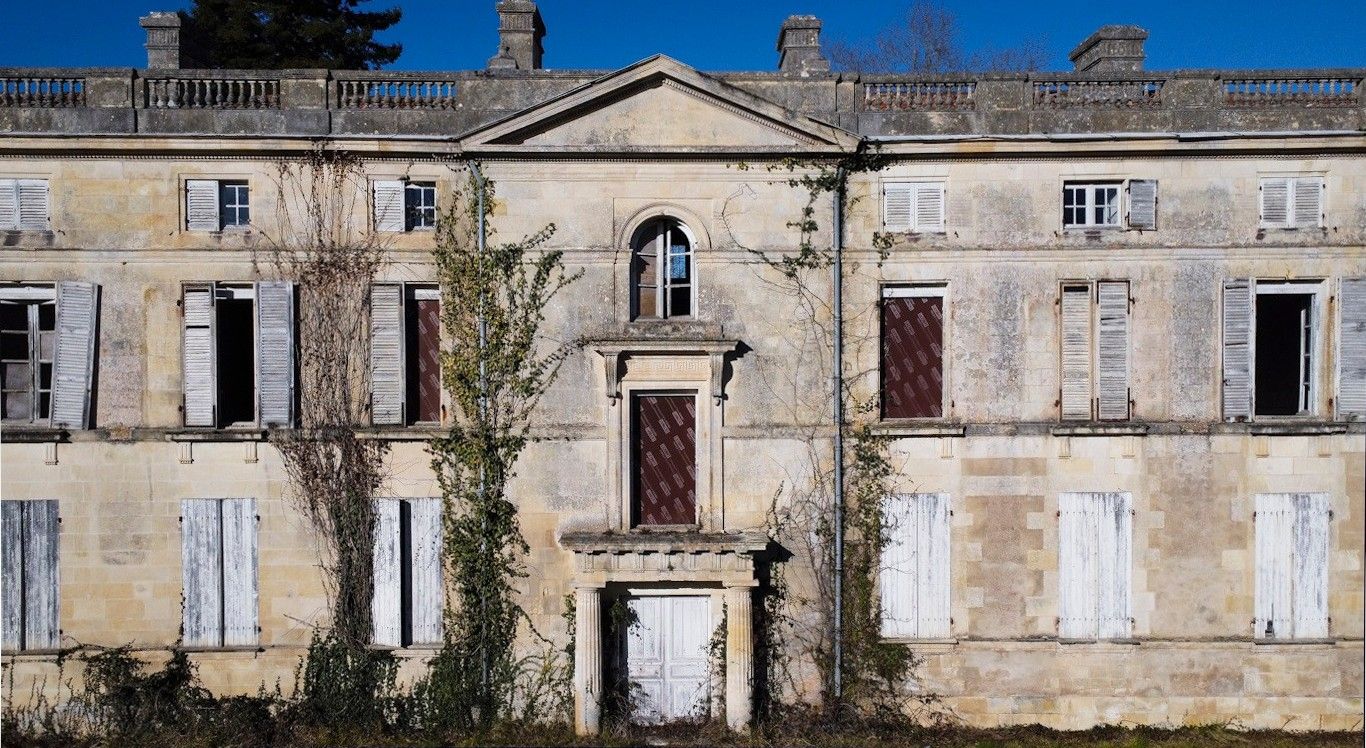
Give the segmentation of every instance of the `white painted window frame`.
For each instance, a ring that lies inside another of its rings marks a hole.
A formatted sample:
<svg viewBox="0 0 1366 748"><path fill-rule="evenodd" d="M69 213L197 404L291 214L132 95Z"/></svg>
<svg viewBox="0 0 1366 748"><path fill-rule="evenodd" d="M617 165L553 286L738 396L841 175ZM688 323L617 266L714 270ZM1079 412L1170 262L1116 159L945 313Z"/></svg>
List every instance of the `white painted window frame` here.
<svg viewBox="0 0 1366 748"><path fill-rule="evenodd" d="M1121 179L1098 179L1072 180L1063 181L1061 207L1062 223L1064 230L1104 230L1123 229L1125 225L1124 197L1127 180ZM1098 223L1094 221L1094 211L1099 205L1097 197L1100 190L1115 190L1113 222ZM1084 221L1080 223L1069 223L1067 219L1069 190L1083 190L1084 195L1083 216Z"/></svg>
<svg viewBox="0 0 1366 748"><path fill-rule="evenodd" d="M1324 322L1327 318L1326 309L1327 282L1323 279L1264 280L1252 279L1253 313L1249 342L1251 405L1251 412L1253 420L1267 420L1309 418L1317 416L1320 411L1321 378L1320 373L1326 352ZM1257 298L1262 295L1273 295L1277 294L1310 295L1314 298L1310 306L1310 334L1308 342L1302 339L1302 345L1307 343L1309 347L1309 359L1308 372L1301 365L1300 400L1300 412L1293 415L1257 415L1257 403L1256 378Z"/></svg>
<svg viewBox="0 0 1366 748"><path fill-rule="evenodd" d="M630 312L632 321L663 321L677 319L698 319L698 291L700 284L698 276L696 259L698 247L697 238L693 231L679 219L664 215L644 222L633 232L630 265L628 272L631 296ZM643 289L636 286L634 264L636 255L653 243L656 262L654 295L655 293L657 316L641 316L639 299ZM670 242L669 237L674 230L680 230L688 242L687 261L690 281L684 283L671 282L668 271ZM686 314L675 314L669 306L672 288L690 288L689 301L691 306ZM653 239L645 239L642 235L646 230L660 224L666 224L666 230L655 233Z"/></svg>

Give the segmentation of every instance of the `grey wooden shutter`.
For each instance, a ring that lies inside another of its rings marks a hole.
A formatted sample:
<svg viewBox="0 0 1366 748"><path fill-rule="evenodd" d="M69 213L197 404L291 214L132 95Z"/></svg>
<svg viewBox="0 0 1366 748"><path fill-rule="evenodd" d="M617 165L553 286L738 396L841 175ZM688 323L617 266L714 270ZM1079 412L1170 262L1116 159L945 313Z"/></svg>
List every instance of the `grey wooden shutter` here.
<svg viewBox="0 0 1366 748"><path fill-rule="evenodd" d="M1314 494L1295 494L1291 497L1294 508L1293 596L1294 636L1298 638L1328 638L1328 568L1330 528L1330 507L1328 494Z"/></svg>
<svg viewBox="0 0 1366 748"><path fill-rule="evenodd" d="M374 284L371 289L371 422L376 425L401 425L405 423L404 299L402 284Z"/></svg>
<svg viewBox="0 0 1366 748"><path fill-rule="evenodd" d="M221 228L219 206L219 184L217 180L208 180L192 179L186 181L186 226L188 231L219 231Z"/></svg>
<svg viewBox="0 0 1366 748"><path fill-rule="evenodd" d="M1156 230L1157 189L1158 185L1157 180L1130 180L1128 184L1129 209L1128 224L1130 228L1145 230Z"/></svg>
<svg viewBox="0 0 1366 748"><path fill-rule="evenodd" d="M411 594L411 641L415 644L437 644L442 642L442 622L444 594L441 557L443 531L442 520L442 498L410 499Z"/></svg>
<svg viewBox="0 0 1366 748"><path fill-rule="evenodd" d="M58 502L53 500L24 501L24 536L23 541L24 561L25 626L24 636L26 649L56 649L59 645L59 562L58 555L59 533Z"/></svg>
<svg viewBox="0 0 1366 748"><path fill-rule="evenodd" d="M1096 495L1097 521L1098 638L1127 639L1132 635L1131 618L1131 574L1132 502L1129 493L1111 492Z"/></svg>
<svg viewBox="0 0 1366 748"><path fill-rule="evenodd" d="M21 230L46 230L50 228L49 215L48 180L20 179L18 183L18 225Z"/></svg>
<svg viewBox="0 0 1366 748"><path fill-rule="evenodd" d="M1293 225L1298 228L1309 228L1318 227L1323 224L1322 198L1324 183L1322 178L1314 177L1302 177L1291 180L1292 192Z"/></svg>
<svg viewBox="0 0 1366 748"><path fill-rule="evenodd" d="M223 599L221 502L216 499L187 499L182 501L181 533L182 538L183 610L182 636L185 646L222 646Z"/></svg>
<svg viewBox="0 0 1366 748"><path fill-rule="evenodd" d="M19 228L18 201L18 184L16 179L0 179L0 230L15 230Z"/></svg>
<svg viewBox="0 0 1366 748"><path fill-rule="evenodd" d="M943 183L922 183L914 185L914 229L919 232L931 233L944 231L945 225L945 188Z"/></svg>
<svg viewBox="0 0 1366 748"><path fill-rule="evenodd" d="M252 499L226 499L222 501L223 594L223 634L225 646L250 646L258 643L258 550L256 501Z"/></svg>
<svg viewBox="0 0 1366 748"><path fill-rule="evenodd" d="M1092 385L1091 373L1092 339L1091 289L1089 285L1068 285L1063 287L1061 301L1062 344L1061 357L1061 417L1065 420L1089 420L1092 415Z"/></svg>
<svg viewBox="0 0 1366 748"><path fill-rule="evenodd" d="M282 281L264 281L257 284L256 310L257 314L259 419L262 426L287 427L292 425L295 377L294 354L294 307L293 284Z"/></svg>
<svg viewBox="0 0 1366 748"><path fill-rule="evenodd" d="M1229 421L1248 420L1252 414L1252 342L1254 289L1251 279L1229 279L1224 281L1223 296L1223 342L1222 353L1223 419Z"/></svg>
<svg viewBox="0 0 1366 748"><path fill-rule="evenodd" d="M401 512L400 501L392 499L376 499L375 505L374 550L373 570L374 578L372 604L373 644L386 646L402 646L401 527Z"/></svg>
<svg viewBox="0 0 1366 748"><path fill-rule="evenodd" d="M1091 494L1079 493L1062 493L1059 497L1059 565L1058 572L1059 594L1059 637L1074 639L1087 639L1097 636L1097 600L1099 576L1097 566L1097 514Z"/></svg>
<svg viewBox="0 0 1366 748"><path fill-rule="evenodd" d="M900 184L885 184L883 190L883 220L884 228L889 231L908 231L912 229L912 213L914 199L912 185L902 183Z"/></svg>
<svg viewBox="0 0 1366 748"><path fill-rule="evenodd" d="M183 404L185 426L214 426L216 405L215 346L214 336L215 292L213 283L205 284L187 284L183 290Z"/></svg>
<svg viewBox="0 0 1366 748"><path fill-rule="evenodd" d="M1366 278L1341 279L1339 298L1340 313L1337 408L1340 418L1366 418Z"/></svg>
<svg viewBox="0 0 1366 748"><path fill-rule="evenodd" d="M1290 195L1290 180L1286 178L1267 178L1260 181L1260 222L1263 227L1274 228L1286 227L1289 223L1290 215L1289 199Z"/></svg>
<svg viewBox="0 0 1366 748"><path fill-rule="evenodd" d="M1255 519L1254 636L1258 638L1283 638L1291 635L1293 524L1293 505L1289 494L1261 494L1256 497Z"/></svg>
<svg viewBox="0 0 1366 748"><path fill-rule="evenodd" d="M3 633L0 644L7 653L23 648L23 610L24 602L23 579L23 550L22 546L23 526L22 502L15 500L0 500L0 581L0 611L3 615Z"/></svg>
<svg viewBox="0 0 1366 748"><path fill-rule="evenodd" d="M1098 283L1097 298L1099 325L1097 352L1098 406L1098 418L1102 420L1126 420L1130 417L1129 340L1129 285L1127 281L1103 281Z"/></svg>
<svg viewBox="0 0 1366 748"><path fill-rule="evenodd" d="M916 604L917 634L919 638L947 638L950 634L950 517L948 493L923 493L916 495L919 543Z"/></svg>
<svg viewBox="0 0 1366 748"><path fill-rule="evenodd" d="M902 495L890 495L883 501L883 519L887 541L883 548L879 578L879 589L881 605L881 635L890 638L912 638L918 635L914 599L917 589L917 516L914 496Z"/></svg>
<svg viewBox="0 0 1366 748"><path fill-rule="evenodd" d="M89 424L89 405L96 345L95 334L97 323L99 287L91 283L64 281L57 284L57 346L54 364L51 417L52 425L74 428L86 428Z"/></svg>
<svg viewBox="0 0 1366 748"><path fill-rule="evenodd" d="M397 180L376 180L372 184L375 230L382 232L401 232L405 230L404 192L404 182Z"/></svg>

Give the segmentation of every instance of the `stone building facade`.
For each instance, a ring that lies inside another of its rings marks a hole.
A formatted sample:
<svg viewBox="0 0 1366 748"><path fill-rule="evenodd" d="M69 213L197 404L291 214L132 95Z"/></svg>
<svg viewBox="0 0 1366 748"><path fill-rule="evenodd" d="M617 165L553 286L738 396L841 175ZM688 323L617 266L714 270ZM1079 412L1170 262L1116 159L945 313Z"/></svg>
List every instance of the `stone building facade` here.
<svg viewBox="0 0 1366 748"><path fill-rule="evenodd" d="M775 564L798 563L772 518L832 455L829 273L809 273L798 292L761 257L795 252L807 191L789 185L781 163L880 153L886 167L849 175L847 208L826 194L815 203L813 245L842 253L843 372L857 419L888 440L896 488L886 505L891 540L879 579L885 633L925 658L907 690L934 694L969 724L1202 723L1297 729L1361 729L1366 440L1366 70L1144 71L1141 28L1106 26L1077 48L1070 73L916 76L833 73L820 53L818 19L794 15L780 29L777 72L706 74L661 55L612 72L541 69L542 23L532 2L503 1L499 48L485 71L439 73L181 70L175 15L147 16L149 69L0 69L0 265L5 404L3 433L5 688L53 687L58 647L130 643L152 655L181 643L215 692L246 693L290 675L327 608L314 537L286 498L285 474L269 435L291 423L291 368L289 286L260 279L254 259L276 222L274 164L322 141L364 157L372 180L370 227L390 233L391 258L372 301L409 320L393 390L375 390L369 436L390 441L388 530L422 538L436 489L424 445L447 417L443 402L414 395L412 352L438 344L418 331L434 277L424 209L449 197L473 159L498 186L492 223L507 238L557 225L552 243L583 276L548 312L554 339L584 339L546 398L512 489L531 550L521 603L538 629L563 644L567 595L575 601L576 724L596 731L601 696L623 670L649 697L643 720L686 717L723 692L727 722L742 728L753 712L755 620ZM393 595L405 612L380 636L416 668L441 633L410 592ZM605 608L623 599L641 622L623 641L610 634ZM725 683L709 683L705 647L724 621ZM431 570L410 541L391 558L415 581Z"/></svg>

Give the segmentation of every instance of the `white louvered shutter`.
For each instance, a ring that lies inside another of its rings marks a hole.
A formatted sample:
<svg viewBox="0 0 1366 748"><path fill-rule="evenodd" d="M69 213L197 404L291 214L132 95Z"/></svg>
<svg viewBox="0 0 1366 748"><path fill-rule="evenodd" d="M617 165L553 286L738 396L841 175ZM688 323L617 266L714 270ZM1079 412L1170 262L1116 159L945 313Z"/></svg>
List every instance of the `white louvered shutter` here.
<svg viewBox="0 0 1366 748"><path fill-rule="evenodd" d="M96 348L95 332L97 323L99 287L92 283L65 281L57 285L57 346L54 364L51 416L52 425L79 429L88 427L90 394Z"/></svg>
<svg viewBox="0 0 1366 748"><path fill-rule="evenodd" d="M49 215L49 207L48 184L47 180L22 179L17 181L18 187L18 229L39 231L48 230L50 226Z"/></svg>
<svg viewBox="0 0 1366 748"><path fill-rule="evenodd" d="M1252 414L1252 375L1253 285L1250 279L1229 279L1224 281L1223 296L1223 343L1222 350L1223 418L1227 421L1248 420Z"/></svg>
<svg viewBox="0 0 1366 748"><path fill-rule="evenodd" d="M1092 394L1091 361L1092 349L1091 290L1089 286L1063 286L1061 301L1062 344L1061 357L1061 417L1065 420L1089 420L1092 416Z"/></svg>
<svg viewBox="0 0 1366 748"><path fill-rule="evenodd" d="M382 232L401 232L405 230L404 197L404 182L397 180L376 180L372 184L374 219L375 230Z"/></svg>
<svg viewBox="0 0 1366 748"><path fill-rule="evenodd" d="M932 233L943 232L945 228L945 187L943 183L919 183L914 186L914 230L918 232Z"/></svg>
<svg viewBox="0 0 1366 748"><path fill-rule="evenodd" d="M217 180L208 180L192 179L186 181L186 228L190 231L219 231L221 228L219 206L219 184Z"/></svg>
<svg viewBox="0 0 1366 748"><path fill-rule="evenodd" d="M182 634L184 644L190 646L222 646L223 599L221 509L219 499L187 499L182 501L181 533L182 537L183 611Z"/></svg>
<svg viewBox="0 0 1366 748"><path fill-rule="evenodd" d="M1287 178L1267 178L1260 181L1260 222L1263 227L1272 228L1282 228L1289 225L1290 215L1290 186L1291 180Z"/></svg>
<svg viewBox="0 0 1366 748"><path fill-rule="evenodd" d="M0 644L6 652L18 651L23 645L23 615L22 608L24 604L23 581L23 511L22 502L15 500L2 500L0 504L0 598L0 611L3 615L3 635L0 639Z"/></svg>
<svg viewBox="0 0 1366 748"><path fill-rule="evenodd" d="M950 545L949 496L944 493L922 493L915 496L918 511L919 561L917 578L916 615L919 638L947 638L950 634Z"/></svg>
<svg viewBox="0 0 1366 748"><path fill-rule="evenodd" d="M402 645L401 530L401 507L399 499L376 499L375 506L372 614L373 644L398 647Z"/></svg>
<svg viewBox="0 0 1366 748"><path fill-rule="evenodd" d="M1293 225L1298 228L1311 228L1323 226L1322 198L1324 185L1322 178L1312 177L1302 177L1291 181L1292 193Z"/></svg>
<svg viewBox="0 0 1366 748"><path fill-rule="evenodd" d="M214 329L215 303L215 289L213 284L187 284L183 290L183 353L182 358L184 399L183 408L185 426L215 426L216 386Z"/></svg>
<svg viewBox="0 0 1366 748"><path fill-rule="evenodd" d="M1129 286L1127 281L1101 281L1097 288L1097 301L1099 320L1097 363L1098 377L1097 411L1099 420L1127 420L1130 416L1129 345Z"/></svg>
<svg viewBox="0 0 1366 748"><path fill-rule="evenodd" d="M1064 493L1059 495L1059 637L1071 639L1088 639L1097 636L1097 603L1098 583L1097 554L1097 514L1091 494L1077 493Z"/></svg>
<svg viewBox="0 0 1366 748"><path fill-rule="evenodd" d="M1130 494L1119 492L1096 494L1095 502L1097 519L1098 637L1106 639L1126 639L1131 637L1131 572L1132 502Z"/></svg>
<svg viewBox="0 0 1366 748"><path fill-rule="evenodd" d="M911 231L912 223L914 196L913 185L904 183L897 184L885 184L883 190L883 220L884 228L889 231Z"/></svg>
<svg viewBox="0 0 1366 748"><path fill-rule="evenodd" d="M913 495L892 495L884 499L883 518L887 540L882 551L879 585L882 613L881 634L888 638L913 638L918 636L915 599L917 591L918 561L918 549L917 506Z"/></svg>
<svg viewBox="0 0 1366 748"><path fill-rule="evenodd" d="M293 422L295 376L294 355L294 289L292 283L281 281L263 282L257 284L256 300L258 353L259 415L261 425L272 427L290 427Z"/></svg>
<svg viewBox="0 0 1366 748"><path fill-rule="evenodd" d="M371 415L373 425L401 425L405 423L405 375L403 290L401 284L374 284L371 289Z"/></svg>
<svg viewBox="0 0 1366 748"><path fill-rule="evenodd" d="M1258 638L1284 638L1291 636L1293 526L1294 512L1290 494L1261 494L1256 497L1255 519L1254 636Z"/></svg>
<svg viewBox="0 0 1366 748"><path fill-rule="evenodd" d="M0 230L15 230L19 227L18 204L18 184L16 179L0 179Z"/></svg>
<svg viewBox="0 0 1366 748"><path fill-rule="evenodd" d="M444 606L444 593L441 554L443 532L442 519L442 499L435 498L409 500L410 513L411 585L411 642L415 644L439 644L442 640L442 618Z"/></svg>
<svg viewBox="0 0 1366 748"><path fill-rule="evenodd" d="M1129 202L1129 209L1128 222L1129 227L1142 230L1156 230L1156 215L1158 195L1158 184L1156 180L1130 180L1128 184Z"/></svg>
<svg viewBox="0 0 1366 748"><path fill-rule="evenodd" d="M1328 494L1296 494L1291 497L1294 507L1294 554L1293 585L1294 637L1299 638L1328 638L1328 569L1330 526L1330 507Z"/></svg>
<svg viewBox="0 0 1366 748"><path fill-rule="evenodd" d="M1339 341L1337 410L1341 418L1366 418L1366 278L1350 278L1341 280L1339 298L1340 318Z"/></svg>
<svg viewBox="0 0 1366 748"><path fill-rule="evenodd" d="M256 501L252 499L225 499L222 503L223 590L224 608L223 636L225 646L250 646L258 643L258 546Z"/></svg>

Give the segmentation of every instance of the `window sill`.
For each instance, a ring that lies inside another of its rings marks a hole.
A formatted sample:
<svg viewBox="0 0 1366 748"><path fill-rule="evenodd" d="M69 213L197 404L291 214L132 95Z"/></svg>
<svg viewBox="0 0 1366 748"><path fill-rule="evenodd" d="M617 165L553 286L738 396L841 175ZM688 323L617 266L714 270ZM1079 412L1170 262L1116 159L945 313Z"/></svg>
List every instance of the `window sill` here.
<svg viewBox="0 0 1366 748"><path fill-rule="evenodd" d="M6 425L0 425L0 442L7 443L40 443L69 442L71 434L67 429L35 426Z"/></svg>
<svg viewBox="0 0 1366 748"><path fill-rule="evenodd" d="M1318 645L1319 646L1336 646L1339 640L1332 638L1253 638L1253 644L1260 646L1276 646L1281 645L1295 647Z"/></svg>
<svg viewBox="0 0 1366 748"><path fill-rule="evenodd" d="M404 442L427 441L448 435L449 431L434 424L419 424L411 426L403 427L395 426L373 427L356 430L356 439L363 440Z"/></svg>
<svg viewBox="0 0 1366 748"><path fill-rule="evenodd" d="M166 436L167 440L175 442L245 442L252 441L263 442L268 440L268 431L254 427L249 429L212 429L192 430L188 429L168 432Z"/></svg>
<svg viewBox="0 0 1366 748"><path fill-rule="evenodd" d="M1113 645L1136 646L1141 644L1141 640L1134 638L1110 638L1106 639L1088 638L1068 638L1058 637L1056 640L1059 645L1071 646L1074 645Z"/></svg>
<svg viewBox="0 0 1366 748"><path fill-rule="evenodd" d="M1086 437L1093 436L1143 436L1148 434L1150 428L1145 424L1129 423L1077 422L1054 425L1050 430L1053 436L1061 436Z"/></svg>
<svg viewBox="0 0 1366 748"><path fill-rule="evenodd" d="M900 644L917 647L928 646L936 648L945 648L955 646L960 642L957 637L944 638L920 638L898 637L882 637L882 641L887 643Z"/></svg>
<svg viewBox="0 0 1366 748"><path fill-rule="evenodd" d="M870 431L877 435L883 436L915 438L952 437L964 437L966 433L966 426L961 424L948 423L932 420L919 421L914 420L889 419L881 421L870 426Z"/></svg>
<svg viewBox="0 0 1366 748"><path fill-rule="evenodd" d="M72 650L50 649L27 649L15 651L5 651L3 657L6 662L23 661L41 661L52 660L62 656L63 652L69 652Z"/></svg>
<svg viewBox="0 0 1366 748"><path fill-rule="evenodd" d="M257 645L213 646L204 645L194 646L184 646L177 648L189 654L230 654L251 653L255 654L264 652L265 648L259 644Z"/></svg>
<svg viewBox="0 0 1366 748"><path fill-rule="evenodd" d="M1211 433L1245 433L1255 435L1327 435L1347 433L1351 422L1335 422L1319 420L1312 420L1312 416L1300 417L1290 416L1283 419L1242 422L1228 422L1211 426Z"/></svg>

